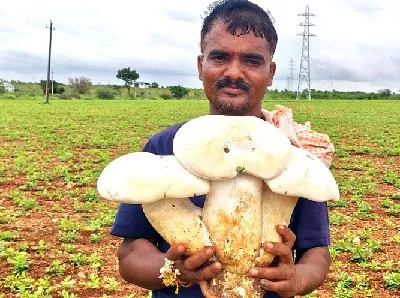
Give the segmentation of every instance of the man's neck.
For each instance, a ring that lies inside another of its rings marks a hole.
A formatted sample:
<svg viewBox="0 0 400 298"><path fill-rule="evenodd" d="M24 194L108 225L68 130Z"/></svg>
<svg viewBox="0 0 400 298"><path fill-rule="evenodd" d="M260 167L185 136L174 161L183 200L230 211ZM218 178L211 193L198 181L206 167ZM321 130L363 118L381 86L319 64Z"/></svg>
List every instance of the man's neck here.
<svg viewBox="0 0 400 298"><path fill-rule="evenodd" d="M259 118L263 119L261 120L266 120L261 110L262 109L255 110L257 111L252 111L248 113L237 115L239 114L228 114L217 111L217 110L210 107L209 114L210 115L217 115L234 116L253 116Z"/></svg>

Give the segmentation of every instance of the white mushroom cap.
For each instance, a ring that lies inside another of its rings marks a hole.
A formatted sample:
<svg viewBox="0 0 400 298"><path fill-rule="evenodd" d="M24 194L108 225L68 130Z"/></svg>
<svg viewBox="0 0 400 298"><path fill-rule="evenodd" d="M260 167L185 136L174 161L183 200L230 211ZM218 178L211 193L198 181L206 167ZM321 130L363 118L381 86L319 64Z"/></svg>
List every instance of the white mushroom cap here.
<svg viewBox="0 0 400 298"><path fill-rule="evenodd" d="M133 204L140 204L154 202L164 198L185 198L208 193L210 186L209 182L193 175L184 168L182 166L174 156L160 156L145 152L137 152L128 154L120 157L108 164L101 174L97 182L97 188L100 196L108 200L128 203Z"/></svg>
<svg viewBox="0 0 400 298"><path fill-rule="evenodd" d="M337 201L340 197L339 189L332 174L322 161L321 161L314 155L305 150L292 146L293 154L284 171L278 176L271 179L265 180L266 183L273 192L289 196L299 196L311 200L321 202L331 200Z"/></svg>
<svg viewBox="0 0 400 298"><path fill-rule="evenodd" d="M252 116L238 116L206 115L194 119L184 124L178 131L174 139L174 154L185 168L194 174L205 179L218 180L231 179L241 172L247 173L263 179L269 179L277 175L284 170L292 155L291 144L285 133L271 124Z"/></svg>

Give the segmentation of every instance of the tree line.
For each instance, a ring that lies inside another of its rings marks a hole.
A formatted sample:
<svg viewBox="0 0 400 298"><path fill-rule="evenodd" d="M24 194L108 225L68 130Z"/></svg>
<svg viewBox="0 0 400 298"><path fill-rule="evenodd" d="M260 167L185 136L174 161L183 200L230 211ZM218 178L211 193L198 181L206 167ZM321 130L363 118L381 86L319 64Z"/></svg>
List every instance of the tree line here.
<svg viewBox="0 0 400 298"><path fill-rule="evenodd" d="M393 92L389 89L380 89L376 92L346 91L324 91L312 89L312 99L341 99L354 100L377 99L400 99L400 95ZM54 81L50 81L50 90L52 94L58 94L62 98L79 98L80 95L90 93L93 86L91 79L85 76L68 78L68 87L70 93L66 95L67 85ZM133 97L137 98L136 90L138 86L139 73L135 70L129 67L119 69L116 74L116 78L123 81L129 97L131 97L131 89L134 89ZM171 97L179 99L184 97L188 94L190 90L180 85L175 86L167 86L170 92L161 93L160 97L164 99L170 99ZM293 91L285 90L272 89L267 92L266 98L271 99L295 99L297 94ZM96 96L101 99L113 99L116 95L115 91L120 91L120 85L114 85L110 88L96 89ZM40 86L44 95L46 92L46 80L40 80ZM153 82L148 85L149 88L161 88L157 82ZM4 87L0 83L0 93L4 93Z"/></svg>
<svg viewBox="0 0 400 298"><path fill-rule="evenodd" d="M335 90L329 91L324 91L313 89L311 89L312 99L323 99L327 100L332 99L357 100L362 100L385 99L400 99L400 95L393 92L389 89L380 89L376 92L349 91L339 91ZM290 91L286 90L280 91L276 89L268 90L268 98L285 98L296 99L297 95L297 92ZM304 100L304 95L302 97Z"/></svg>
<svg viewBox="0 0 400 298"><path fill-rule="evenodd" d="M137 81L140 77L137 71L129 68L123 68L118 70L116 76L120 80L124 81L124 85L127 89L128 93L128 96L131 96L131 89L133 85L134 91L134 98L136 98L136 89L138 85ZM84 76L79 77L68 78L69 86L72 88L73 92L70 96L75 97L85 94L89 93L93 85L92 80ZM50 81L50 90L52 94L59 94L61 98L69 96L65 94L66 90L65 85L54 80L55 81ZM179 85L177 86L170 86L166 87L171 91L173 97L178 99L182 98L189 93L189 89ZM105 99L113 99L116 95L110 90L102 89L104 90L97 90L96 94L98 98ZM46 80L40 80L40 86L44 94L46 94ZM152 82L149 86L149 88L159 88L159 84L156 82ZM164 97L168 97L165 94Z"/></svg>

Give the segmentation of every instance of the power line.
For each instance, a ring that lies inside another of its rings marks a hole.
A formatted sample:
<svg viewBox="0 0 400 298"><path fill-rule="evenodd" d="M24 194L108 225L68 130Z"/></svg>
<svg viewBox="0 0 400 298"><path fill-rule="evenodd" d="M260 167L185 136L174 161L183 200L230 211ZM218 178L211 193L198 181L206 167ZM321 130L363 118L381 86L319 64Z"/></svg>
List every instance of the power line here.
<svg viewBox="0 0 400 298"><path fill-rule="evenodd" d="M49 103L49 92L50 84L49 86L50 77L50 73L51 55L52 37L52 32L56 29L54 28L53 27L52 20L50 20L50 27L47 27L47 24L45 28L49 28L50 32L49 47L48 62L47 73L46 90L46 103Z"/></svg>
<svg viewBox="0 0 400 298"><path fill-rule="evenodd" d="M296 99L300 99L301 95L303 91L303 84L305 84L307 92L307 97L310 101L311 97L311 87L310 64L310 51L309 53L310 45L310 37L314 37L315 35L310 33L310 27L315 25L310 23L310 18L316 15L309 13L309 6L307 5L305 13L301 14L298 14L298 16L305 16L305 21L298 25L304 27L303 33L297 35L303 36L302 54L301 58L299 76L297 94Z"/></svg>

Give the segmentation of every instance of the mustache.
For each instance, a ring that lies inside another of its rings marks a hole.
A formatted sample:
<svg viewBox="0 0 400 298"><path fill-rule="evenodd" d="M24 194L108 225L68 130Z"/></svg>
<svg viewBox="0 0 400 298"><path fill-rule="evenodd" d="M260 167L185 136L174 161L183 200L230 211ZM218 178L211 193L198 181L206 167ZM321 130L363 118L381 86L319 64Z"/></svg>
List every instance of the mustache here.
<svg viewBox="0 0 400 298"><path fill-rule="evenodd" d="M234 86L247 92L249 92L251 87L251 86L242 80L241 79L235 80L230 79L232 78L226 77L216 82L216 87L219 89L230 86Z"/></svg>

